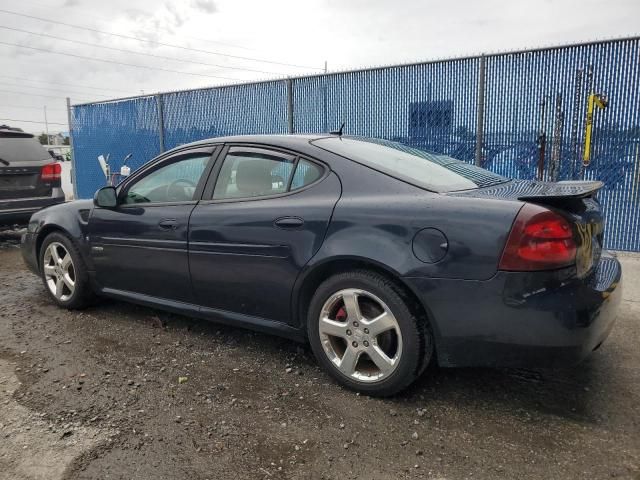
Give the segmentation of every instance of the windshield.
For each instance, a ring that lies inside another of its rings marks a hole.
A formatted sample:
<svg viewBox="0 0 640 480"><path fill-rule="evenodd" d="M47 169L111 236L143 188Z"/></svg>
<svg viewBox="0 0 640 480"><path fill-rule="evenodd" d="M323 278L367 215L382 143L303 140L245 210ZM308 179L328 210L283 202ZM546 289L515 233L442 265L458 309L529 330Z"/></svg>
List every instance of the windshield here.
<svg viewBox="0 0 640 480"><path fill-rule="evenodd" d="M328 137L312 141L314 145L367 166L414 185L436 192L447 192L472 189L490 186L508 181L506 178L449 156L430 153L426 151L385 140L355 137Z"/></svg>

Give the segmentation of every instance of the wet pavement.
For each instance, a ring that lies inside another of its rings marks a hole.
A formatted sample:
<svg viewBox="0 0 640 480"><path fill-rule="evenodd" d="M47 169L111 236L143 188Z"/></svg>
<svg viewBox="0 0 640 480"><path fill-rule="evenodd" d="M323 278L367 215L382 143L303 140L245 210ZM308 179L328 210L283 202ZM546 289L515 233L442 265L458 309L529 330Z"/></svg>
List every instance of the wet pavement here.
<svg viewBox="0 0 640 480"><path fill-rule="evenodd" d="M0 479L95 479L154 478L225 479L387 479L410 478L443 479L593 479L616 478L640 480L640 256L623 256L625 291L619 321L605 344L578 367L555 370L429 369L411 389L395 398L383 400L356 395L337 386L318 367L307 348L279 338L221 326L109 300L81 312L69 312L52 306L39 279L24 269L16 243L17 233L0 237Z"/></svg>

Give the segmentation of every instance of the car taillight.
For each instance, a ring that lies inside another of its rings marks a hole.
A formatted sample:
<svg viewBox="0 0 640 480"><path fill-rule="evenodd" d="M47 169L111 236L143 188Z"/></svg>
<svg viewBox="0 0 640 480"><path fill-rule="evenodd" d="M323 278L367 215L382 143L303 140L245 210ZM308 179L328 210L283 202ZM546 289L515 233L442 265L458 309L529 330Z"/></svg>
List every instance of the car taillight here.
<svg viewBox="0 0 640 480"><path fill-rule="evenodd" d="M564 217L546 208L531 204L525 204L518 214L508 237L499 265L500 270L515 271L530 271L554 269L574 264L576 256L576 246L571 225Z"/></svg>
<svg viewBox="0 0 640 480"><path fill-rule="evenodd" d="M48 182L54 181L56 180L60 180L61 176L61 165L58 163L52 163L43 166L41 170L41 180Z"/></svg>

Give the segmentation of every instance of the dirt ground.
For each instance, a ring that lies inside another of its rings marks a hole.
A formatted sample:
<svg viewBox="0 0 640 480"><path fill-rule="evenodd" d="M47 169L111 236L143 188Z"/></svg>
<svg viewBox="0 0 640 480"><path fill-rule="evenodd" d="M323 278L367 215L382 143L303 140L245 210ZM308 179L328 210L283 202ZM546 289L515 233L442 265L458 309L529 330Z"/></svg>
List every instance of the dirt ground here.
<svg viewBox="0 0 640 480"><path fill-rule="evenodd" d="M48 300L40 280L25 270L16 244L0 239L0 478L5 479L275 479L388 479L411 478L444 479L571 479L640 478L640 257L624 256L625 296L617 326L604 346L578 367L556 370L428 369L415 386L395 399L381 400L360 396L336 386L318 367L307 348L279 338L194 320L109 300L82 312L61 311Z"/></svg>

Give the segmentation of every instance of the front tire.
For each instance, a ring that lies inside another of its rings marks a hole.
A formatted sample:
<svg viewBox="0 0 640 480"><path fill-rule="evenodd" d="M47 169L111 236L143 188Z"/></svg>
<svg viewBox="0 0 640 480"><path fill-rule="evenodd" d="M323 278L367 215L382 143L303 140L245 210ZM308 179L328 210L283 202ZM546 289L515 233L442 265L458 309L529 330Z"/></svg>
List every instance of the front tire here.
<svg viewBox="0 0 640 480"><path fill-rule="evenodd" d="M359 270L333 275L319 286L310 304L308 319L308 331L311 347L320 365L341 384L351 389L373 396L387 396L395 394L410 385L422 372L429 362L433 352L433 341L426 319L417 314L415 307L405 293L396 284L380 274L364 270Z"/></svg>
<svg viewBox="0 0 640 480"><path fill-rule="evenodd" d="M44 239L40 251L39 263L41 276L46 290L49 295L58 306L70 309L82 309L89 305L93 299L94 295L90 284L86 267L76 246L70 238L59 232L53 232Z"/></svg>

